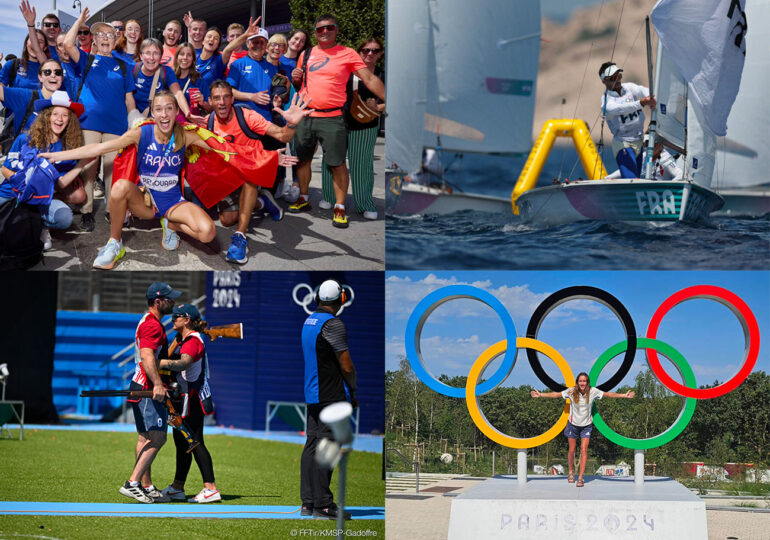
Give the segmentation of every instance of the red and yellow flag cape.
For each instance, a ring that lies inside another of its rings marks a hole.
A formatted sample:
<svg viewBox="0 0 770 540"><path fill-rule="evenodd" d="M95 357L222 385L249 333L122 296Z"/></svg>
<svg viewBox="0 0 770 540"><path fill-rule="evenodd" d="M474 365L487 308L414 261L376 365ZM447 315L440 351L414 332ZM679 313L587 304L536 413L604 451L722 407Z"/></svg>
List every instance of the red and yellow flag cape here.
<svg viewBox="0 0 770 540"><path fill-rule="evenodd" d="M204 128L191 124L184 124L184 130L194 131L212 148L211 152L196 146L187 147L181 181L189 184L195 194L208 209L238 188L245 182L264 187L273 187L278 165L278 153L258 148L233 144ZM137 145L130 145L119 152L113 163L113 183L120 179L126 179L136 184L139 180L137 165ZM141 125L154 122L149 120Z"/></svg>

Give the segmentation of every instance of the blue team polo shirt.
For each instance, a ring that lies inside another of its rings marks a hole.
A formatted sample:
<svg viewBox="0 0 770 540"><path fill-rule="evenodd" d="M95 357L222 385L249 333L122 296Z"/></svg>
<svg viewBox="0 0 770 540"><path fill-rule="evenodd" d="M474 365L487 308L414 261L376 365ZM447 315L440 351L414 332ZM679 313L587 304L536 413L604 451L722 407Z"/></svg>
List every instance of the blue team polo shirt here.
<svg viewBox="0 0 770 540"><path fill-rule="evenodd" d="M85 78L79 101L84 105L86 113L81 120L81 125L83 129L118 135L122 135L127 129L127 111L124 96L134 90L134 80L130 66L126 65L126 73L124 77L116 58L97 54ZM79 60L76 65L76 75L81 78L85 69L88 55L81 52Z"/></svg>
<svg viewBox="0 0 770 540"><path fill-rule="evenodd" d="M142 113L148 107L152 81L154 77L154 74L150 76L144 75L140 69L137 74L134 89L134 97L137 109ZM155 90L158 91L163 89L167 89L174 83L179 83L172 67L162 65L159 69L165 69L166 83L164 86L162 76L158 77Z"/></svg>
<svg viewBox="0 0 770 540"><path fill-rule="evenodd" d="M112 50L112 56L118 58L124 61L127 65L128 70L133 70L134 65L138 62L134 59L134 55L125 52Z"/></svg>
<svg viewBox="0 0 770 540"><path fill-rule="evenodd" d="M12 86L16 88L39 89L38 73L40 64L30 60L26 69L20 61L14 82ZM7 61L0 71L0 81L4 86L8 87L10 82L10 73L13 61Z"/></svg>
<svg viewBox="0 0 770 540"><path fill-rule="evenodd" d="M242 92L252 93L264 91L270 91L271 81L272 76L268 74L264 66L259 62L251 58L248 55L235 61L230 67L227 81L234 88ZM272 107L268 105L264 106L259 106L252 101L235 101L260 113L266 120L270 121L271 117L270 111Z"/></svg>
<svg viewBox="0 0 770 540"><path fill-rule="evenodd" d="M297 65L297 58L289 58L284 55L283 54L280 58L280 62L292 67L290 68L293 70ZM291 78L291 74L289 72L289 78Z"/></svg>
<svg viewBox="0 0 770 540"><path fill-rule="evenodd" d="M216 80L224 78L225 67L220 53L216 52L212 57L207 60L202 60L199 56L196 62L196 67L201 76L199 89L200 88L205 100L208 100L210 91L210 85Z"/></svg>

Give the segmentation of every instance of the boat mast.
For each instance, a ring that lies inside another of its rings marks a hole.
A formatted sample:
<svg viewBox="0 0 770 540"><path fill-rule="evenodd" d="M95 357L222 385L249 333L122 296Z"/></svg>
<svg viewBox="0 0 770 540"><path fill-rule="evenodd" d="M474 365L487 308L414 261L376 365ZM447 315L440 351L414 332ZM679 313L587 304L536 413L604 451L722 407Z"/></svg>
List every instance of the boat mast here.
<svg viewBox="0 0 770 540"><path fill-rule="evenodd" d="M650 19L648 15L645 20L646 32L647 67L648 71L649 87L652 91L652 96L657 96L660 76L661 55L662 47L659 39L658 41L655 78L653 80L652 67L651 36L650 31ZM651 111L650 115L648 144L644 168L644 179L652 179L653 159L657 121L657 104Z"/></svg>

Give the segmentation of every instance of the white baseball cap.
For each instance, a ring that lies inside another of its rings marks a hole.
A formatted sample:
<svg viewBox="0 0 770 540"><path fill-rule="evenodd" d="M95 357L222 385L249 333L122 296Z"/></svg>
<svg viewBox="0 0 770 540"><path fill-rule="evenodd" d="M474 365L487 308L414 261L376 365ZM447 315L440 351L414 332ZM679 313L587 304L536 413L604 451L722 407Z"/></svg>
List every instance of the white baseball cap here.
<svg viewBox="0 0 770 540"><path fill-rule="evenodd" d="M269 36L268 32L263 28L260 28L258 32L258 33L248 37L247 41L250 40L260 37L264 38L265 40L269 40Z"/></svg>
<svg viewBox="0 0 770 540"><path fill-rule="evenodd" d="M342 288L338 282L334 280L325 280L320 286L318 290L318 297L320 300L325 302L332 301L339 299L342 293Z"/></svg>
<svg viewBox="0 0 770 540"><path fill-rule="evenodd" d="M601 77L602 80L607 79L611 77L616 73L619 72L623 72L623 70L619 68L614 64L613 64L609 66L602 72Z"/></svg>

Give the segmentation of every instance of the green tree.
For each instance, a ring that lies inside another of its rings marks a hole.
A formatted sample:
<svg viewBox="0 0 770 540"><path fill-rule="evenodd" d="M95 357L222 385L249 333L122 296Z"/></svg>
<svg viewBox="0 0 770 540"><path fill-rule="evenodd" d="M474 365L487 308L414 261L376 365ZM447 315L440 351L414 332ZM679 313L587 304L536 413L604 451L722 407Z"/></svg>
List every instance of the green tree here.
<svg viewBox="0 0 770 540"><path fill-rule="evenodd" d="M372 37L380 38L384 43L385 21L385 0L290 0L290 7L292 14L291 24L295 28L300 28L309 32L312 38L315 19L319 16L327 14L333 15L337 18L339 27L337 42L343 45L355 48L365 39Z"/></svg>

